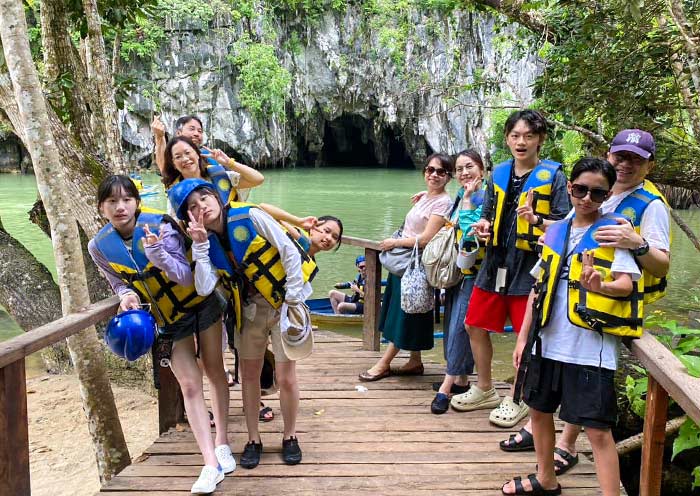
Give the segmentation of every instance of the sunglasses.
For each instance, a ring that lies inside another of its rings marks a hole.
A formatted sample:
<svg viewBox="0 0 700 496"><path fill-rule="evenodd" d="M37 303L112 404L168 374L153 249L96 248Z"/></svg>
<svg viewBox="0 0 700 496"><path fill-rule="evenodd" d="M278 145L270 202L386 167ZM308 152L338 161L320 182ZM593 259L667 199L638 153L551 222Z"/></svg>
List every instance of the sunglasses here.
<svg viewBox="0 0 700 496"><path fill-rule="evenodd" d="M367 267L364 265L359 265L358 268L360 269L364 269Z"/></svg>
<svg viewBox="0 0 700 496"><path fill-rule="evenodd" d="M448 175L448 171L446 169L442 168L437 168L430 166L426 166L423 171L429 175L433 175L431 174L436 173L439 177L443 177L447 175Z"/></svg>
<svg viewBox="0 0 700 496"><path fill-rule="evenodd" d="M609 190L598 188L590 188L584 185L578 184L572 184L571 189L571 193L574 198L581 199L585 198L590 192L590 200L596 203L601 203L605 201L609 192Z"/></svg>

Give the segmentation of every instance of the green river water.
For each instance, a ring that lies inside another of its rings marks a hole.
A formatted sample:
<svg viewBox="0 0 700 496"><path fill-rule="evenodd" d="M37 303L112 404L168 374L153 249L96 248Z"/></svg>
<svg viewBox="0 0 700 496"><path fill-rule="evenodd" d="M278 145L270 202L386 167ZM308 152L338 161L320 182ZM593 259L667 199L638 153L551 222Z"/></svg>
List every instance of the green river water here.
<svg viewBox="0 0 700 496"><path fill-rule="evenodd" d="M251 192L250 201L273 203L299 216L331 214L342 219L346 235L376 240L386 238L399 226L410 207L410 196L425 187L421 174L417 171L362 168L337 168L299 169L265 171L265 183ZM27 213L36 198L36 185L34 176L0 174L0 217L6 230L27 247L56 275L50 240L28 220ZM664 311L670 316L683 319L689 309L700 309L700 271L697 266L698 254L688 239L674 223L673 232L672 263L667 296L648 310L658 309ZM316 258L321 271L314 281L314 298L325 297L335 282L351 280L355 275L354 258L364 251L357 247L343 246L336 252L322 253ZM513 340L512 336L497 336L494 341L496 353L494 366L498 375L506 376L513 373L509 366ZM20 329L0 306L0 341L21 333ZM678 212L696 233L700 232L700 210ZM165 208L165 195L161 194L144 198L144 203L154 207ZM429 358L442 360L442 340L437 340L435 349L428 354ZM158 175L144 174L145 185L160 184ZM345 333L360 335L361 329L337 329ZM447 189L453 194L458 187L453 180Z"/></svg>

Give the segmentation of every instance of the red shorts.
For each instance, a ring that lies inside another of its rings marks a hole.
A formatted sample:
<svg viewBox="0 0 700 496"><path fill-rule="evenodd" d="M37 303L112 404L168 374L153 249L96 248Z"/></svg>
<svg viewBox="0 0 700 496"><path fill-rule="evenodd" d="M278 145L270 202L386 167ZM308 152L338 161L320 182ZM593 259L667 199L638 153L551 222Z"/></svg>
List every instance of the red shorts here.
<svg viewBox="0 0 700 496"><path fill-rule="evenodd" d="M483 290L475 286L472 292L465 320L465 325L476 327L488 330L492 332L502 332L506 321L506 317L509 317L515 332L519 332L521 328L527 305L528 295L503 295L496 293Z"/></svg>

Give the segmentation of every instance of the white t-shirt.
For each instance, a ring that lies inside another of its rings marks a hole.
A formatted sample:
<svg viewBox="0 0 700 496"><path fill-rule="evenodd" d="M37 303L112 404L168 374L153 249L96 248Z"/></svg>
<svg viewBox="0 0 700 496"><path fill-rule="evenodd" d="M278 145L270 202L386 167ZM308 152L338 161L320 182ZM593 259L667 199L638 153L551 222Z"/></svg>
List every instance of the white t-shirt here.
<svg viewBox="0 0 700 496"><path fill-rule="evenodd" d="M640 233L647 241L651 247L668 252L670 252L670 217L668 209L662 200L656 199L649 203L643 214L640 226ZM601 210L603 214L614 212L624 198L633 192L643 187L643 183L637 187L611 197L601 205Z"/></svg>
<svg viewBox="0 0 700 496"><path fill-rule="evenodd" d="M542 356L549 359L572 364L595 366L599 366L606 369L616 370L619 347L619 339L615 336L607 334L602 335L592 330L573 325L568 318L568 278L563 278L558 284L552 304L552 311L548 325L539 330L542 341ZM642 276L634 258L628 250L620 249L615 249L614 258L611 268L612 272L629 274L635 282ZM589 227L572 228L566 253L570 253L586 232ZM566 266L561 272L568 275L570 257L565 261Z"/></svg>

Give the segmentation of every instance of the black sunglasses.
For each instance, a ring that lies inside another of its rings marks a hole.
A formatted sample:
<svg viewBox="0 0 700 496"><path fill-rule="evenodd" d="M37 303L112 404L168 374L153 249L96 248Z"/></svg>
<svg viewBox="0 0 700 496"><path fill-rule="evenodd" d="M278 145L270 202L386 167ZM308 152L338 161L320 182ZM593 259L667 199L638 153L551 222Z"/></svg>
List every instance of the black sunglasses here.
<svg viewBox="0 0 700 496"><path fill-rule="evenodd" d="M609 190L598 188L590 188L584 185L580 184L572 184L571 191L572 196L578 199L584 199L590 192L590 200L596 203L601 203L605 201L609 192Z"/></svg>
<svg viewBox="0 0 700 496"><path fill-rule="evenodd" d="M436 172L438 176L443 177L449 174L447 170L443 168L437 168L430 166L426 166L423 171L429 175L431 175Z"/></svg>

